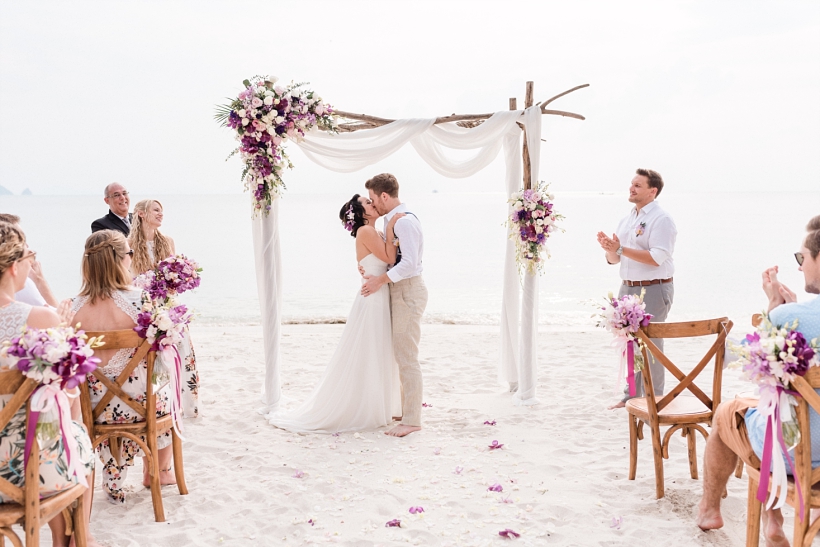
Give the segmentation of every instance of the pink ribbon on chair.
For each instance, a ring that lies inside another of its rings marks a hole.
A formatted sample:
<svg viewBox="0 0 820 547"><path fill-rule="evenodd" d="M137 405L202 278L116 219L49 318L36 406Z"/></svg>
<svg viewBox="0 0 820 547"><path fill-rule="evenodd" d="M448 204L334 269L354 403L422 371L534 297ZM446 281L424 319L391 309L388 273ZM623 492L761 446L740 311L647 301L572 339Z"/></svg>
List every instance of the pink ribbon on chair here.
<svg viewBox="0 0 820 547"><path fill-rule="evenodd" d="M61 433L67 461L67 469L70 475L76 477L79 484L88 487L85 474L78 464L78 457L72 457L72 453L76 456L80 453L76 440L70 429L71 420L70 411L70 404L66 394L57 384L39 385L32 394L30 404L31 410L27 426L24 459L24 467L28 465L30 451L35 435L40 413L49 411L56 407L58 412Z"/></svg>
<svg viewBox="0 0 820 547"><path fill-rule="evenodd" d="M775 509L782 507L785 502L788 485L784 463L788 463L794 478L799 500L799 515L803 514L803 498L798 477L796 473L782 434L782 425L781 416L783 404L788 405L787 395L800 396L798 392L786 390L778 386L773 389L761 390L761 397L757 408L766 418L767 422L761 464L760 482L756 497L762 503L766 503L766 509L772 508L777 490L780 489L780 497ZM782 452L775 454L774 447L775 430L778 444ZM773 476L771 492L769 492L770 472ZM773 467L773 460L777 460Z"/></svg>
<svg viewBox="0 0 820 547"><path fill-rule="evenodd" d="M182 375L181 364L181 358L175 345L171 344L162 347L160 352L166 368L170 368L169 373L169 380L171 392L170 401L170 412L174 429L179 437L184 440L182 433L183 428L182 421L182 417L183 413L182 406L181 379Z"/></svg>
<svg viewBox="0 0 820 547"><path fill-rule="evenodd" d="M627 343L627 383L629 387L629 391L630 397L636 397L635 372L635 364L634 347L637 343L637 341L633 339Z"/></svg>

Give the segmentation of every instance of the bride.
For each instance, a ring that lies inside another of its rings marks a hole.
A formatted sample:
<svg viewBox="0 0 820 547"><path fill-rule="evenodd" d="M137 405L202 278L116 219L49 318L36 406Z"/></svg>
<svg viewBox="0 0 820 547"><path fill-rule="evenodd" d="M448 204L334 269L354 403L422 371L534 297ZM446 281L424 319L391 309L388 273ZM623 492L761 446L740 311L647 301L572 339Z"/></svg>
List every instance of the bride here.
<svg viewBox="0 0 820 547"><path fill-rule="evenodd" d="M391 424L393 416L401 415L401 402L398 369L393 355L389 289L385 284L375 293L364 298L358 290L339 344L321 379L305 402L292 411L281 410L268 414L269 422L274 426L291 431L329 433L372 429ZM340 217L344 226L356 240L356 253L359 266L368 275L381 276L396 259L396 246L386 243L394 240L393 227L402 214L395 215L385 229L385 240L373 225L380 216L368 198L356 194L341 208Z"/></svg>

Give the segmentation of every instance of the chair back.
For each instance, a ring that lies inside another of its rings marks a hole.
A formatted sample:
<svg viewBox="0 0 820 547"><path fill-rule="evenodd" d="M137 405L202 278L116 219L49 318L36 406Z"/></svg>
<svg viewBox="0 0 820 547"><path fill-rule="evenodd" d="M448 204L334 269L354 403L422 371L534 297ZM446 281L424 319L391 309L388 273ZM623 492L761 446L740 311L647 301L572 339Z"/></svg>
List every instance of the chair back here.
<svg viewBox="0 0 820 547"><path fill-rule="evenodd" d="M637 334L644 345L642 352L644 360L643 379L649 413L655 416L686 389L704 404L713 413L721 401L722 376L726 339L734 324L727 317L697 321L670 323L652 323L640 329ZM685 374L652 342L651 338L688 338L715 335L716 339L701 359L689 373ZM658 401L654 392L648 358L650 354L668 370L680 383ZM714 357L714 371L712 377L712 397L707 396L694 382Z"/></svg>
<svg viewBox="0 0 820 547"><path fill-rule="evenodd" d="M30 413L30 398L32 394L39 385L36 381L25 377L19 370L0 372L0 395L12 395L11 399L0 412L0 431L4 430L18 410L26 404L26 420L24 434L27 430ZM25 470L26 477L25 486L21 489L0 476L0 491L20 505L25 505L27 514L31 505L34 513L39 514L39 446L35 435L28 456L28 463Z"/></svg>
<svg viewBox="0 0 820 547"><path fill-rule="evenodd" d="M799 480L804 502L802 519L808 527L807 516L812 503L810 503L812 486L820 482L820 467L812 470L810 414L809 409L813 409L816 413L820 414L820 395L814 390L820 388L820 367L813 367L802 377L798 377L792 382L792 386L800 393L801 397L796 397L798 403L796 413L800 434L800 440L794 449L795 463L795 474ZM795 512L799 512L799 505L794 502Z"/></svg>

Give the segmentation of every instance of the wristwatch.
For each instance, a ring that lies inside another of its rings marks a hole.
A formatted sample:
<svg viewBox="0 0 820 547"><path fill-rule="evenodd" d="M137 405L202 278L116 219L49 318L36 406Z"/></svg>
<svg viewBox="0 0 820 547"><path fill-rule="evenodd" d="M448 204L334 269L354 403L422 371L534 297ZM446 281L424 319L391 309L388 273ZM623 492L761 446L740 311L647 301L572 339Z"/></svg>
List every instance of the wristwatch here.
<svg viewBox="0 0 820 547"><path fill-rule="evenodd" d="M623 246L618 246L620 247L616 250L616 254L619 256L621 256L623 253Z"/></svg>

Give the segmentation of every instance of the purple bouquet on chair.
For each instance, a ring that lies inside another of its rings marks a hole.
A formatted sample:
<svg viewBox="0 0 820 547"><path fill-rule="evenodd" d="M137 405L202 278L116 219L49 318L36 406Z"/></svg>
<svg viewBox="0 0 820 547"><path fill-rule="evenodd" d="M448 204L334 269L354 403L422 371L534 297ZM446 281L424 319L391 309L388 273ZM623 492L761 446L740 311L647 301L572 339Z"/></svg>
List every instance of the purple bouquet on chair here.
<svg viewBox="0 0 820 547"><path fill-rule="evenodd" d="M105 344L98 338L88 339L78 325L77 331L71 327L57 327L45 329L29 328L0 348L0 366L19 370L24 376L41 384L31 394L31 416L28 422L24 458L27 465L31 445L35 436L42 445L52 442L61 434L66 453L69 473L77 477L79 483L87 486L84 472L72 454L79 454L75 437L69 429L71 421L70 406L65 390L75 388L85 380L87 375L94 372L101 360L93 355L93 350Z"/></svg>
<svg viewBox="0 0 820 547"><path fill-rule="evenodd" d="M794 470L788 449L792 448L801 440L794 409L797 403L795 397L801 396L792 385L796 378L804 376L811 367L820 365L817 340L808 341L796 328L798 324L797 320L778 329L764 314L764 319L755 332L746 336L741 345L730 345L730 351L739 356L739 360L729 365L735 368L740 367L744 378L756 384L760 392L760 401L757 408L759 413L767 419L761 469L772 469L772 486L767 500L769 473L762 473L757 496L758 500L766 504L766 508L781 508L786 500L782 495L775 506L775 497L779 487L785 493L787 484L786 462ZM799 495L802 515L802 493L797 483L797 491ZM773 450L776 443L782 450Z"/></svg>
<svg viewBox="0 0 820 547"><path fill-rule="evenodd" d="M650 323L652 315L645 312L645 305L643 301L644 291L639 295L626 295L617 299L610 293L606 299L607 305L602 308L598 315L599 319L598 326L605 328L614 335L613 345L621 356L618 375L618 382L626 373L626 379L629 386L630 396L636 396L636 388L634 378L636 369L643 370L643 358L640 350L641 343L637 336L638 330Z"/></svg>
<svg viewBox="0 0 820 547"><path fill-rule="evenodd" d="M179 294L195 289L200 286L202 269L196 261L190 259L183 255L172 255L158 263L155 269L144 273L134 279L135 285L147 291L154 301L166 301L170 295Z"/></svg>

